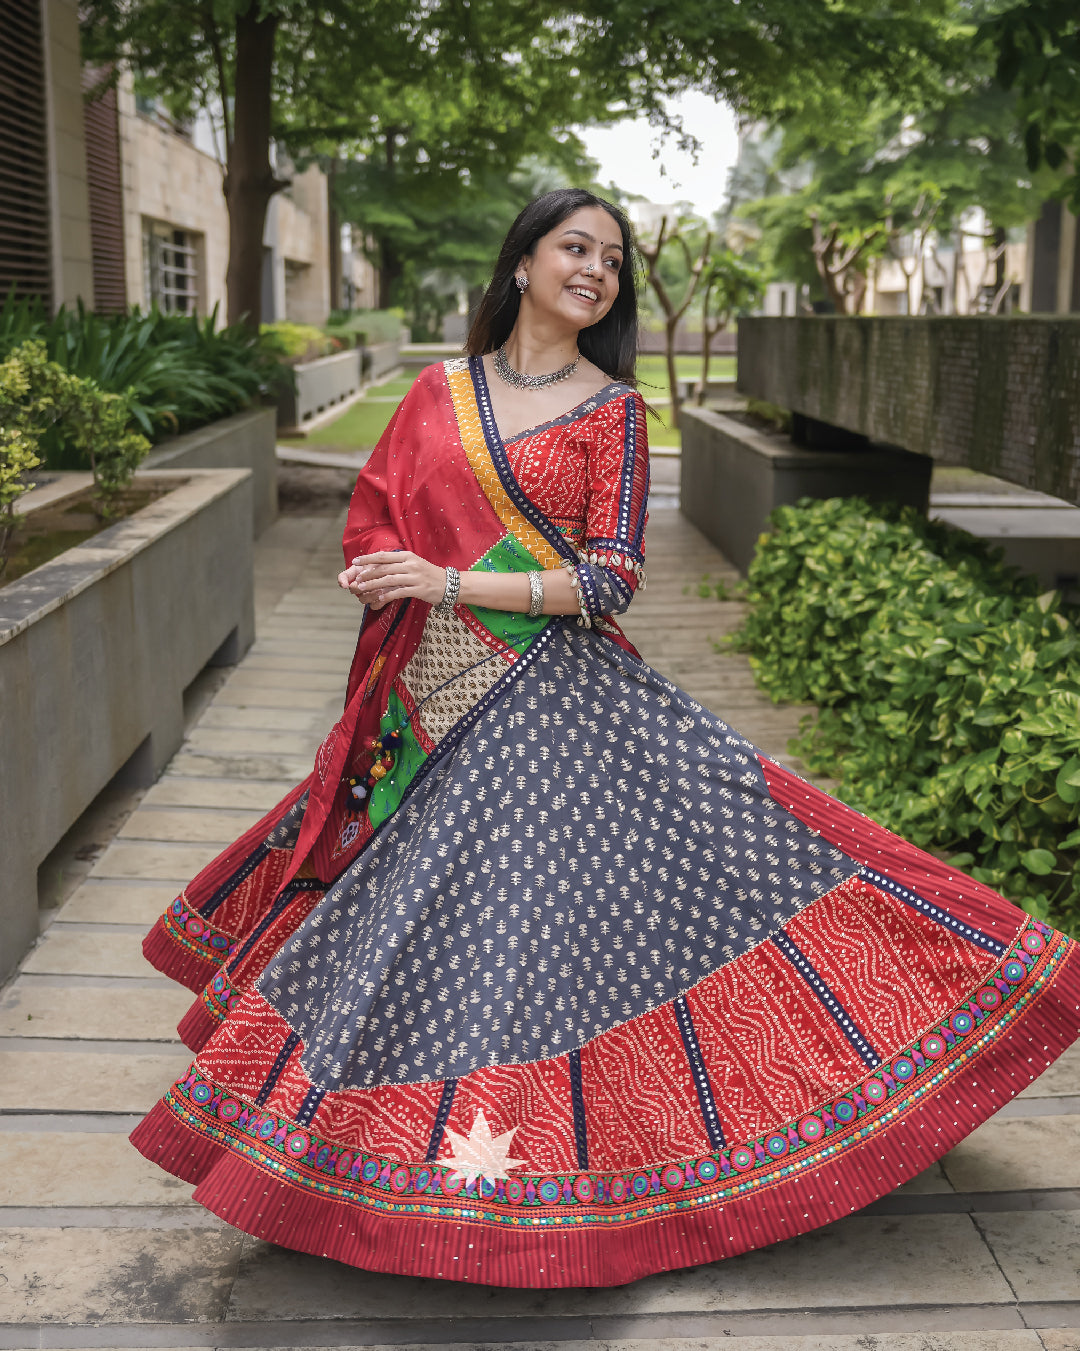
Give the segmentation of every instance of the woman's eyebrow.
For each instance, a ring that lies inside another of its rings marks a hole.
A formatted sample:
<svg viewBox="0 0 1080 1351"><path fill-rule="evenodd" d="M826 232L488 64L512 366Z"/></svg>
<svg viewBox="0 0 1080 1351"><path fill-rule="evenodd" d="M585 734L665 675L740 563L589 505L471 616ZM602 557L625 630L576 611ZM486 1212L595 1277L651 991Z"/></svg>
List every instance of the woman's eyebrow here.
<svg viewBox="0 0 1080 1351"><path fill-rule="evenodd" d="M569 235L578 236L592 243L597 243L596 239L589 233L579 229L570 229L565 231L563 237ZM617 249L621 252L623 251L621 243L613 243L607 244L601 243L601 248L612 249Z"/></svg>

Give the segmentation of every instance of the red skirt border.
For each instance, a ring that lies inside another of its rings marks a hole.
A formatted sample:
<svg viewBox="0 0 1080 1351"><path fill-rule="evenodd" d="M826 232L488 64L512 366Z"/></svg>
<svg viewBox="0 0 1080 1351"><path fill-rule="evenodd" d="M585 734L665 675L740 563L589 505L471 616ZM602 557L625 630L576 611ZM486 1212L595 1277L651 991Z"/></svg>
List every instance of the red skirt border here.
<svg viewBox="0 0 1080 1351"><path fill-rule="evenodd" d="M131 1134L132 1141L147 1158L197 1187L193 1198L238 1229L287 1247L373 1270L516 1287L606 1286L622 1284L656 1272L712 1261L800 1234L859 1210L926 1168L1032 1082L1080 1033L1080 945L1035 920L1028 922L995 970L949 1016L842 1096L754 1141L690 1161L681 1160L620 1174L574 1174L467 1184L451 1169L356 1154L234 1097L199 1075L197 1061Z"/></svg>

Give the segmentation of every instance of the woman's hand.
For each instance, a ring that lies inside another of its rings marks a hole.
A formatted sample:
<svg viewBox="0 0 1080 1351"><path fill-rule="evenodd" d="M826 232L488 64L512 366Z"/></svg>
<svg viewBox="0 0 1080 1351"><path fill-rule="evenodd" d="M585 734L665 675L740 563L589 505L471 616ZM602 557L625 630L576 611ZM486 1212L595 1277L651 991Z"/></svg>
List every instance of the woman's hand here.
<svg viewBox="0 0 1080 1351"><path fill-rule="evenodd" d="M444 568L428 562L410 551L382 551L354 558L352 564L338 575L338 585L351 592L358 600L376 610L397 599L416 598L434 605L442 601L446 586L446 572Z"/></svg>

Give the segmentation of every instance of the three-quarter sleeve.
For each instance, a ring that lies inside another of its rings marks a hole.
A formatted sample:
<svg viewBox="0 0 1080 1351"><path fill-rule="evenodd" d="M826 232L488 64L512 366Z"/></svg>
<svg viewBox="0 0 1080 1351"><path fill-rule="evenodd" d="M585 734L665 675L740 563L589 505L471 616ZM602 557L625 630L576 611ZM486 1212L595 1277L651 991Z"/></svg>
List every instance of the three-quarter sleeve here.
<svg viewBox="0 0 1080 1351"><path fill-rule="evenodd" d="M585 541L576 570L582 611L590 620L626 611L637 588L644 585L644 542L649 484L649 464L645 405L640 395L633 392L609 405L610 415L603 421L588 456L586 474L586 516Z"/></svg>

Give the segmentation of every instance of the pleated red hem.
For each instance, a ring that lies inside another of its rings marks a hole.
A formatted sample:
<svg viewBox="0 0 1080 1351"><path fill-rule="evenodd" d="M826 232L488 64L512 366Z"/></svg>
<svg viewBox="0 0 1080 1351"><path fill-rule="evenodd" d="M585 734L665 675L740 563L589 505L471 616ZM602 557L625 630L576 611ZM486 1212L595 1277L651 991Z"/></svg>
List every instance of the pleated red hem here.
<svg viewBox="0 0 1080 1351"><path fill-rule="evenodd" d="M177 1025L177 1032L183 1044L196 1053L202 1049L216 1030L221 1026L221 1020L212 1015L200 997L192 1005Z"/></svg>
<svg viewBox="0 0 1080 1351"><path fill-rule="evenodd" d="M717 1260L803 1233L861 1209L932 1164L1037 1077L1080 1034L1080 950L1072 944L1053 980L1019 1017L930 1096L899 1106L899 1114L885 1126L847 1143L841 1153L748 1191L674 1213L620 1221L617 1214L591 1224L586 1215L509 1226L458 1219L452 1199L441 1216L394 1215L360 1200L305 1191L258 1160L197 1133L160 1101L130 1137L141 1153L170 1172L197 1185L194 1198L222 1219L255 1237L371 1270L519 1287L606 1286L622 1284L656 1272Z"/></svg>
<svg viewBox="0 0 1080 1351"><path fill-rule="evenodd" d="M143 955L149 963L166 976L196 993L201 992L219 969L219 965L181 946L166 928L163 918L159 918L143 940L142 947Z"/></svg>

